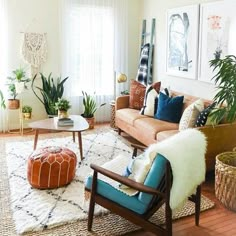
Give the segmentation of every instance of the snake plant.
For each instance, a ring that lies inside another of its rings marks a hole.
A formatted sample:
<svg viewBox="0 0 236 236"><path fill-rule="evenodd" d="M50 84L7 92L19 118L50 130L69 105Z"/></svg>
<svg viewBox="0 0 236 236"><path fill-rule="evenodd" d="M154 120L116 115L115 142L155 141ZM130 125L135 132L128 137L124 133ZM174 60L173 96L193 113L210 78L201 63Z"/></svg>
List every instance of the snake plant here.
<svg viewBox="0 0 236 236"><path fill-rule="evenodd" d="M83 115L82 113L83 117L90 118L94 117L94 115L98 108L99 108L105 105L107 103L100 104L102 105L97 106L96 102L93 96L86 93L87 92L82 91L83 97L84 112Z"/></svg>
<svg viewBox="0 0 236 236"><path fill-rule="evenodd" d="M62 98L64 91L64 84L68 78L69 77L64 78L63 80L59 77L55 79L52 77L52 73L50 73L48 77L45 77L41 72L40 74L42 85L42 87L34 86L35 80L37 76L38 75L35 75L32 81L31 87L34 93L41 103L43 104L48 115L57 115L57 110L55 107L55 105L59 98ZM37 89L41 95L43 97L42 98L37 94L35 89Z"/></svg>

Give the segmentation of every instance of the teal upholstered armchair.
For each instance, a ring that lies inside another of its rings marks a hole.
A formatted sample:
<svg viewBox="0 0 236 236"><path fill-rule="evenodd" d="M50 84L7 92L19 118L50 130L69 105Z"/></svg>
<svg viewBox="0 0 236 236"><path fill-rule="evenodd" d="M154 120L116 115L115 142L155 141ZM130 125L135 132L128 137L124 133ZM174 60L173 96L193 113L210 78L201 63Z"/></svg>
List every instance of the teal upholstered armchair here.
<svg viewBox="0 0 236 236"><path fill-rule="evenodd" d="M115 173L102 167L92 164L91 167L94 171L93 176L89 176L86 183L86 190L91 192L90 197L90 201L88 217L88 230L91 231L93 219L95 203L96 203L123 217L146 230L159 235L172 235L172 208L175 200L173 196L176 186L181 190L181 185L178 185L178 176L176 177L177 181L175 181L176 171L178 172L178 168L170 155L167 155L169 159L157 152L152 159L150 167L143 183L137 182L131 179ZM203 162L205 162L204 157L206 143L204 135L198 131L190 132L184 132L189 135L182 135L183 137L177 135L169 141L163 141L161 145L159 145L157 149L161 150L165 153L164 149L168 146L168 149L176 146L177 153L175 153L176 157L181 161L180 155L179 142L175 141L179 139L188 154L183 154L184 157L193 156L193 161L196 157L196 155L190 152L195 150L196 145L199 145L199 156L201 160L198 166L193 167L203 169L199 171L205 176L205 171ZM196 188L194 193L189 195L187 191L186 193L188 198L195 203L195 224L199 225L200 205L200 201L201 189L200 185L204 178L205 177L201 177L197 180L192 182ZM108 177L116 181L138 191L135 195L130 196L119 190L120 189L98 178L98 173ZM149 221L149 218L165 203L165 226L160 226ZM191 160L190 163L190 174L193 170ZM187 141L190 137L190 135L194 142L190 141L192 145ZM152 147L149 154L152 155L154 148ZM192 189L193 185L188 187ZM187 142L181 142L185 140Z"/></svg>

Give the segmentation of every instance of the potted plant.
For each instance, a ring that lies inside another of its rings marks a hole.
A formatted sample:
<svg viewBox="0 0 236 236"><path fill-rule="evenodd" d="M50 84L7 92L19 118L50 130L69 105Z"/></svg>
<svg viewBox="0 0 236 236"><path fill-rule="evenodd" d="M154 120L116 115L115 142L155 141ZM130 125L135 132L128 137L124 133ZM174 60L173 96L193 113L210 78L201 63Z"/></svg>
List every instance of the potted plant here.
<svg viewBox="0 0 236 236"><path fill-rule="evenodd" d="M23 118L27 120L30 119L31 119L32 111L32 107L28 105L24 105L22 108L22 110Z"/></svg>
<svg viewBox="0 0 236 236"><path fill-rule="evenodd" d="M89 129L93 129L94 128L95 118L94 120L94 115L98 108L99 108L105 105L107 103L100 104L102 105L97 106L95 99L92 95L87 94L86 92L82 91L83 97L83 101L84 111L82 115L87 121L89 124Z"/></svg>
<svg viewBox="0 0 236 236"><path fill-rule="evenodd" d="M17 99L18 94L22 93L24 89L27 89L27 85L26 84L31 80L28 78L26 78L26 73L22 68L18 68L20 69L17 69L12 72L14 76L12 77L7 77L8 82L7 83L9 95L12 97L8 99L8 108L11 109L18 109L20 104L19 99Z"/></svg>
<svg viewBox="0 0 236 236"><path fill-rule="evenodd" d="M230 123L234 122L236 119L236 57L233 55L229 55L222 59L216 58L210 61L210 66L213 67L213 72L217 73L212 78L214 81L218 90L218 91L214 97L214 101L218 108L215 108L211 114L211 117L214 122L219 123L223 119Z"/></svg>
<svg viewBox="0 0 236 236"><path fill-rule="evenodd" d="M68 112L67 112L71 107L69 100L68 100L64 98L59 98L57 102L55 104L55 109L58 110L58 117L59 119L64 118L68 118Z"/></svg>
<svg viewBox="0 0 236 236"><path fill-rule="evenodd" d="M41 72L40 74L42 85L42 87L34 86L35 80L37 75L35 75L32 81L31 87L35 95L44 106L47 113L49 117L52 117L57 115L57 111L55 107L55 103L57 102L59 98L62 98L64 91L64 84L68 78L69 77L67 77L62 80L61 81L61 77L59 77L55 79L51 76L52 74L51 72L48 77L45 77ZM36 89L38 90L41 95L41 97L36 93Z"/></svg>

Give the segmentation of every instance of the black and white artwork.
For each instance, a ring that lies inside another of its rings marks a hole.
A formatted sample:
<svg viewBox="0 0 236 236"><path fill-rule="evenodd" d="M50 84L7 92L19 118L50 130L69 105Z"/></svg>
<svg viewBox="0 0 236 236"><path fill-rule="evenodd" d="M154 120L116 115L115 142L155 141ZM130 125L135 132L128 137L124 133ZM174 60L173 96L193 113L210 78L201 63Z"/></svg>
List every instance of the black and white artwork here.
<svg viewBox="0 0 236 236"><path fill-rule="evenodd" d="M198 33L199 11L199 7L200 6L196 5L189 6L173 9L168 10L167 17L167 53L166 68L167 74L184 77L192 79L196 79L197 65L198 39Z"/></svg>

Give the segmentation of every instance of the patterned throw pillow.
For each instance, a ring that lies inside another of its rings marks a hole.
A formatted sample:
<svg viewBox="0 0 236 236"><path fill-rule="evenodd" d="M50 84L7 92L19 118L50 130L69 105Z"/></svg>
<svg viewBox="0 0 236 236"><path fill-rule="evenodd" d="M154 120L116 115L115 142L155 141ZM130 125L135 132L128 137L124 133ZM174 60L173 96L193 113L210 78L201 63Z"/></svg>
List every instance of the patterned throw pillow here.
<svg viewBox="0 0 236 236"><path fill-rule="evenodd" d="M158 106L156 104L157 100L157 96L160 90L161 82L157 82L153 84L148 86L146 89L145 95L144 102L143 106L140 112L140 114L144 115L151 116L153 117L156 111L155 112L155 108Z"/></svg>
<svg viewBox="0 0 236 236"><path fill-rule="evenodd" d="M165 94L161 92L160 93L158 101L158 106L157 111L155 115L155 118L161 120L167 121L175 123L179 123L182 113L183 106L183 102L184 96L182 96L170 97Z"/></svg>
<svg viewBox="0 0 236 236"><path fill-rule="evenodd" d="M180 120L179 127L179 131L184 130L188 128L193 128L195 125L197 119L200 113L200 112L204 110L204 103L202 99L199 99L193 103L186 108L183 113Z"/></svg>
<svg viewBox="0 0 236 236"><path fill-rule="evenodd" d="M131 80L130 89L129 106L130 108L140 110L142 107L144 102L144 98L146 89L146 87L137 81L135 80Z"/></svg>
<svg viewBox="0 0 236 236"><path fill-rule="evenodd" d="M196 121L195 126L197 127L201 127L205 125L208 117L210 113L214 108L216 104L214 103L212 103L201 112L200 113Z"/></svg>

